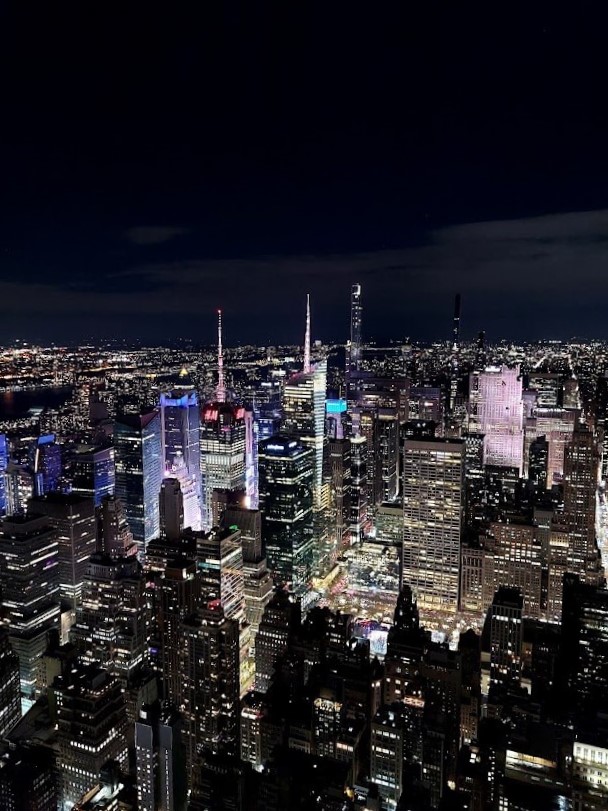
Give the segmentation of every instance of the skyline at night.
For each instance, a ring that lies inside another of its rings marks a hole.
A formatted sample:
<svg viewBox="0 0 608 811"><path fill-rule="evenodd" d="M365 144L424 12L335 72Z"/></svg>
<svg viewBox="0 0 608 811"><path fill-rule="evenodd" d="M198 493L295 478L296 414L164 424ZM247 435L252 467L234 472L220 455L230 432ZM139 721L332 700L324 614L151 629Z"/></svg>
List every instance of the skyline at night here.
<svg viewBox="0 0 608 811"><path fill-rule="evenodd" d="M139 15L130 7L86 25L82 8L30 17L16 6L5 10L0 65L7 79L0 163L0 343L18 338L45 343L123 337L162 341L184 334L196 342L213 342L212 312L224 309L229 343L295 343L291 324L303 295L312 294L314 336L328 342L345 339L348 321L342 290L358 280L366 286L366 339L445 339L454 293L463 293L462 338L472 338L483 328L490 339L607 338L600 301L607 296L607 118L598 111L607 57L597 38L602 28L591 6L576 10L542 2L522 13L493 20L484 4L474 2L462 8L405 7L389 2L379 14L310 5L301 14L248 8L187 10L182 16Z"/></svg>

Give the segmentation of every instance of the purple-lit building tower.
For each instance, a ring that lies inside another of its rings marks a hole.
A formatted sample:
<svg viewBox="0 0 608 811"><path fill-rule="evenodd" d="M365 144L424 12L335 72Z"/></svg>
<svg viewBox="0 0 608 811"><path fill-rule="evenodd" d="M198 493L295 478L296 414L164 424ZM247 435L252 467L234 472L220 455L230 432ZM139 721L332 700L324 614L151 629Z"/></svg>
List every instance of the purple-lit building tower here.
<svg viewBox="0 0 608 811"><path fill-rule="evenodd" d="M223 356L221 311L218 311L218 383L215 400L205 403L202 409L200 432L200 460L202 484L202 529L208 531L218 523L218 516L214 514L214 491L221 490L236 494L246 495L247 445L247 423L251 424L244 407L227 401L227 397L223 367Z"/></svg>

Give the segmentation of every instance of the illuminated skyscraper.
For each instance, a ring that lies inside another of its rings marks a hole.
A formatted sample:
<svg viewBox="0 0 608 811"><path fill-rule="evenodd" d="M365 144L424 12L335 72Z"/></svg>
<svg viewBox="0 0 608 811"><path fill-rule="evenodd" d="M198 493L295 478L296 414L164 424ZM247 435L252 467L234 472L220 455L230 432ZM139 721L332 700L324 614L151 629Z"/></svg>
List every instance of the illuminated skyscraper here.
<svg viewBox="0 0 608 811"><path fill-rule="evenodd" d="M402 585L409 585L413 590L422 619L430 624L436 612L456 613L458 606L461 531L464 517L464 477L465 443L459 440L415 440L407 439L404 446L403 492L404 526L402 569Z"/></svg>
<svg viewBox="0 0 608 811"><path fill-rule="evenodd" d="M452 331L452 348L454 352L459 347L460 330L461 300L461 296L458 292L455 297L454 306L453 326Z"/></svg>
<svg viewBox="0 0 608 811"><path fill-rule="evenodd" d="M313 452L293 438L277 435L261 443L259 453L260 493L260 510L262 514L262 535L266 549L268 564L276 584L284 584L298 597L305 598L309 591L309 582L312 572L313 548L312 527L313 511L312 483L313 477Z"/></svg>
<svg viewBox="0 0 608 811"><path fill-rule="evenodd" d="M118 677L124 686L128 684L136 669L146 661L148 621L144 579L141 564L135 555L114 557L96 553L89 561L82 589L82 600L76 614L76 622L70 633L84 662L95 662Z"/></svg>
<svg viewBox="0 0 608 811"><path fill-rule="evenodd" d="M21 718L20 673L19 658L11 647L7 629L3 627L0 631L0 735L4 738Z"/></svg>
<svg viewBox="0 0 608 811"><path fill-rule="evenodd" d="M136 555L137 547L135 543L127 521L124 506L120 500L112 496L106 496L97 511L97 551L112 557Z"/></svg>
<svg viewBox="0 0 608 811"><path fill-rule="evenodd" d="M38 437L35 444L33 457L34 493L39 496L54 491L58 489L62 470L61 459L61 450L54 434L47 434Z"/></svg>
<svg viewBox="0 0 608 811"><path fill-rule="evenodd" d="M178 392L173 395L161 394L160 401L164 465L164 474L179 479L182 491L184 506L184 525L196 531L201 528L201 496L200 419L198 400L195 391L182 394Z"/></svg>
<svg viewBox="0 0 608 811"><path fill-rule="evenodd" d="M127 721L124 698L120 683L105 671L93 665L76 667L55 680L53 687L57 708L58 769L62 783L63 808L67 811L87 792L98 784L100 772L108 760L116 760L121 768L127 767L128 756L126 735Z"/></svg>
<svg viewBox="0 0 608 811"><path fill-rule="evenodd" d="M522 384L518 366L512 368L502 367L487 367L483 372L472 372L469 381L469 432L484 434L484 464L501 467L516 468L521 477L523 469L523 417Z"/></svg>
<svg viewBox="0 0 608 811"><path fill-rule="evenodd" d="M255 682L256 692L267 693L274 676L275 666L280 656L285 652L299 627L301 618L300 604L283 590L277 590L265 609L256 639L255 652L256 669Z"/></svg>
<svg viewBox="0 0 608 811"><path fill-rule="evenodd" d="M59 547L58 554L60 597L72 610L76 609L80 602L82 587L89 558L96 550L96 522L93 500L73 493L66 494L57 492L52 492L47 495L31 499L27 509L33 513L47 516L50 524L56 528Z"/></svg>
<svg viewBox="0 0 608 811"><path fill-rule="evenodd" d="M183 673L183 687L185 724L190 764L195 763L197 755L207 753L239 756L239 718L239 622L225 618L220 602L215 600L186 619L182 625L182 645L186 666Z"/></svg>
<svg viewBox="0 0 608 811"><path fill-rule="evenodd" d="M93 498L96 507L100 505L105 496L114 496L115 484L114 447L100 448L89 447L80 451L75 455L72 491Z"/></svg>
<svg viewBox="0 0 608 811"><path fill-rule="evenodd" d="M352 544L357 543L362 540L369 531L371 527L368 515L367 459L367 439L362 435L350 437L351 476L350 499L350 539Z"/></svg>
<svg viewBox="0 0 608 811"><path fill-rule="evenodd" d="M218 523L219 516L214 515L213 496L215 490L222 490L245 495L246 451L246 441L245 408L232 403L219 401L205 404L202 414L201 433L201 463L203 490L203 529L208 531Z"/></svg>
<svg viewBox="0 0 608 811"><path fill-rule="evenodd" d="M8 444L6 435L0 433L0 517L3 517L7 511L6 475L6 471L8 464Z"/></svg>
<svg viewBox="0 0 608 811"><path fill-rule="evenodd" d="M569 539L568 566L569 571L580 576L583 582L598 586L603 583L603 573L600 555L596 540L596 494L599 471L599 455L595 439L592 433L583 426L579 424L573 434L571 443L566 446L564 465L564 524Z"/></svg>
<svg viewBox="0 0 608 811"><path fill-rule="evenodd" d="M196 562L182 558L177 558L169 562L162 574L158 587L159 595L159 626L161 646L161 665L164 700L177 707L182 704L182 670L181 625L185 618L195 612L200 605L201 587L201 577Z"/></svg>
<svg viewBox="0 0 608 811"><path fill-rule="evenodd" d="M318 574L323 574L331 567L332 551L332 541L329 536L328 516L330 485L328 472L325 468L327 449L327 439L325 433L325 415L327 360L322 360L312 365L310 359L310 311L308 302L307 307L307 321L304 354L305 362L303 371L292 376L285 385L283 396L283 420L281 433L296 439L303 445L312 449L313 453L313 570Z"/></svg>
<svg viewBox="0 0 608 811"><path fill-rule="evenodd" d="M175 711L164 711L157 705L143 707L135 726L135 746L138 805L139 811L185 811L187 803L186 794L187 783L182 738L182 719Z"/></svg>
<svg viewBox="0 0 608 811"><path fill-rule="evenodd" d="M489 610L488 619L490 626L490 681L491 685L512 686L519 686L522 666L523 622L523 599L518 589L500 587L496 593Z"/></svg>
<svg viewBox="0 0 608 811"><path fill-rule="evenodd" d="M48 631L59 628L59 588L57 532L46 516L30 516L13 516L4 520L0 526L0 582L2 598L2 612L9 629L9 640L19 659L22 702L26 710L35 698L38 662L47 647Z"/></svg>
<svg viewBox="0 0 608 811"><path fill-rule="evenodd" d="M347 388L348 398L352 400L357 400L357 375L360 370L361 362L361 335L362 319L361 284L353 284L351 288L351 310L350 343L348 351L347 364Z"/></svg>
<svg viewBox="0 0 608 811"><path fill-rule="evenodd" d="M125 415L116 420L114 432L116 476L115 494L124 504L128 522L134 538L138 545L140 556L144 556L147 543L160 536L159 495L161 485L163 464L160 414L156 409L140 415Z"/></svg>
<svg viewBox="0 0 608 811"><path fill-rule="evenodd" d="M207 532L219 523L219 515L214 514L214 491L220 490L246 495L247 441L247 424L253 424L247 418L246 409L242 406L228 402L224 379L221 316L220 310L218 325L218 384L215 401L209 402L203 406L200 434L200 451L203 495L202 504L202 529Z"/></svg>

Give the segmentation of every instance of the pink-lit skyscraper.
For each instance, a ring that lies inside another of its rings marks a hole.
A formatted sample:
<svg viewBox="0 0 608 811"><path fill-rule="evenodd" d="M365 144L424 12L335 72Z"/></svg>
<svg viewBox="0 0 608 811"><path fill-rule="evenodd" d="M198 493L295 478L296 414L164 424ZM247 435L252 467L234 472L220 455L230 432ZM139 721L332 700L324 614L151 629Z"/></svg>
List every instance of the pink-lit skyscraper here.
<svg viewBox="0 0 608 811"><path fill-rule="evenodd" d="M488 367L484 371L471 373L469 384L469 433L484 434L484 464L502 467L516 468L521 476L523 468L523 416L522 383L518 366L511 368L503 366L500 367Z"/></svg>

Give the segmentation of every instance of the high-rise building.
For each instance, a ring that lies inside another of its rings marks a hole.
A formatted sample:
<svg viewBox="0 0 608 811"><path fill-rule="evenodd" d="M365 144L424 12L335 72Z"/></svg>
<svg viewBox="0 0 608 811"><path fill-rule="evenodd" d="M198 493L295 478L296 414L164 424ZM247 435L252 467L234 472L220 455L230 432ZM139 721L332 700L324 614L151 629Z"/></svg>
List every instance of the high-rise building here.
<svg viewBox="0 0 608 811"><path fill-rule="evenodd" d="M45 434L37 438L33 450L33 462L32 467L34 479L34 492L38 496L58 490L62 471L61 454L61 449L54 434Z"/></svg>
<svg viewBox="0 0 608 811"><path fill-rule="evenodd" d="M259 451L259 466L260 510L262 514L262 535L266 550L268 565L276 584L285 584L298 597L305 598L312 572L313 550L312 527L313 497L312 489L314 460L312 451L293 438L277 435L261 443Z"/></svg>
<svg viewBox="0 0 608 811"><path fill-rule="evenodd" d="M185 811L187 803L187 785L185 755L182 737L182 718L176 711L164 710L158 705L142 706L139 717L135 724L135 744L136 776L139 811Z"/></svg>
<svg viewBox="0 0 608 811"><path fill-rule="evenodd" d="M501 586L496 593L488 613L488 619L490 627L490 684L505 687L519 686L521 678L522 666L523 622L523 598L518 589Z"/></svg>
<svg viewBox="0 0 608 811"><path fill-rule="evenodd" d="M121 501L113 496L105 496L97 510L97 551L110 557L129 556L137 554L137 548L128 524L124 506Z"/></svg>
<svg viewBox="0 0 608 811"><path fill-rule="evenodd" d="M226 618L237 621L240 637L241 692L245 692L253 678L253 663L249 656L250 650L250 629L245 617L245 602L243 553L240 530L236 527L215 528L208 533L200 533L196 540L197 549L196 554L201 577L201 585L203 605L214 600L219 600Z"/></svg>
<svg viewBox="0 0 608 811"><path fill-rule="evenodd" d="M469 432L484 434L484 464L500 467L517 468L521 477L523 470L523 446L524 442L523 427L522 381L518 366L512 368L502 367L487 367L483 372L471 372L469 382Z"/></svg>
<svg viewBox="0 0 608 811"><path fill-rule="evenodd" d="M7 629L3 628L0 632L0 735L3 739L21 718L20 668L18 655L11 648Z"/></svg>
<svg viewBox="0 0 608 811"><path fill-rule="evenodd" d="M57 707L57 736L59 745L58 766L61 777L63 809L67 811L87 792L97 785L102 767L110 760L115 760L124 769L127 765L128 755L126 733L127 720L123 693L119 681L104 670L94 665L86 666L77 665L70 672L56 678L52 687Z"/></svg>
<svg viewBox="0 0 608 811"><path fill-rule="evenodd" d="M16 745L5 752L0 759L0 807L5 811L57 811L59 801L55 759L51 750L45 746L27 745Z"/></svg>
<svg viewBox="0 0 608 811"><path fill-rule="evenodd" d="M256 638L255 651L256 672L255 677L255 690L261 693L267 693L274 676L275 666L280 656L285 653L295 633L299 627L301 617L300 604L296 601L286 592L282 590L277 590L265 609Z"/></svg>
<svg viewBox="0 0 608 811"><path fill-rule="evenodd" d="M203 493L203 530L208 531L219 523L219 516L215 514L213 506L214 492L218 490L245 494L246 452L246 415L245 408L234 403L217 401L208 403L203 407L201 429L201 462Z"/></svg>
<svg viewBox="0 0 608 811"><path fill-rule="evenodd" d="M352 545L362 541L371 528L368 512L367 463L368 457L366 436L361 435L350 437L351 477L350 500L350 539Z"/></svg>
<svg viewBox="0 0 608 811"><path fill-rule="evenodd" d="M436 620L436 612L456 612L458 608L461 531L463 523L465 443L461 440L406 440L404 447L403 494L404 524L402 571L402 585L409 584L416 595L419 609L428 625Z"/></svg>
<svg viewBox="0 0 608 811"><path fill-rule="evenodd" d="M166 478L162 481L159 499L161 536L174 543L178 541L184 529L184 500L179 480L178 478Z"/></svg>
<svg viewBox="0 0 608 811"><path fill-rule="evenodd" d="M231 530L237 527L241 533L243 561L244 589L245 617L250 629L249 651L248 658L254 657L255 639L264 611L272 596L273 590L272 576L267 567L267 562L262 543L262 516L259 510L250 510L236 506L229 506L224 513L224 522Z"/></svg>
<svg viewBox="0 0 608 811"><path fill-rule="evenodd" d="M115 472L114 447L87 447L80 450L75 454L74 465L74 472L72 480L72 491L93 499L96 507L100 506L103 499L114 495L115 487Z"/></svg>
<svg viewBox="0 0 608 811"><path fill-rule="evenodd" d="M51 525L45 516L28 515L7 517L0 526L0 580L3 618L8 627L10 643L19 658L21 695L23 708L27 709L35 700L38 663L46 648L48 632L59 627L59 588L57 531Z"/></svg>
<svg viewBox="0 0 608 811"><path fill-rule="evenodd" d="M116 420L114 434L116 477L115 494L124 504L128 523L138 547L139 555L144 557L147 543L159 536L160 530L159 501L163 464L160 413L155 409L139 415L124 415Z"/></svg>
<svg viewBox="0 0 608 811"><path fill-rule="evenodd" d="M606 713L608 709L608 590L584 583L577 575L567 574L564 578L562 617L562 667L566 675L567 684L571 691L574 706L580 714L593 718L599 713Z"/></svg>
<svg viewBox="0 0 608 811"><path fill-rule="evenodd" d="M7 512L6 472L8 464L9 453L8 452L8 443L6 435L0 432L0 518L4 516Z"/></svg>
<svg viewBox="0 0 608 811"><path fill-rule="evenodd" d="M184 711L190 764L196 763L196 756L207 752L239 757L239 699L240 695L239 630L238 622L225 617L219 600L214 600L186 619L182 625L182 642L186 667L183 674Z"/></svg>
<svg viewBox="0 0 608 811"><path fill-rule="evenodd" d="M97 552L89 560L82 590L82 599L76 613L76 620L71 636L83 660L88 663L96 663L118 677L125 686L129 684L134 673L147 659L149 617L148 616L144 579L141 564L135 555L112 557Z"/></svg>
<svg viewBox="0 0 608 811"><path fill-rule="evenodd" d="M201 505L202 495L201 478L200 415L197 394L191 391L184 393L177 392L172 395L161 394L160 403L164 468L164 476L175 476L180 482L182 490L184 506L184 525L198 531L201 527Z"/></svg>
<svg viewBox="0 0 608 811"><path fill-rule="evenodd" d="M351 444L349 438L337 438L329 440L329 463L331 478L333 513L335 517L335 528L334 532L339 544L343 548L350 545L351 499L351 483L352 479L351 460Z"/></svg>
<svg viewBox="0 0 608 811"><path fill-rule="evenodd" d="M195 561L182 558L177 558L170 561L163 572L158 586L159 596L159 631L161 647L161 665L164 700L175 706L182 706L182 665L181 626L186 617L194 613L200 605L201 585L201 578Z"/></svg>
<svg viewBox="0 0 608 811"><path fill-rule="evenodd" d="M454 302L454 309L452 333L452 350L455 351L458 349L460 336L460 327L461 305L461 297L460 293L457 293Z"/></svg>
<svg viewBox="0 0 608 811"><path fill-rule="evenodd" d="M584 582L599 586L603 581L603 572L601 558L596 539L596 494L599 471L599 455L593 433L583 426L578 426L573 434L571 443L566 446L564 466L564 509L563 522L569 538L568 570L580 576Z"/></svg>
<svg viewBox="0 0 608 811"><path fill-rule="evenodd" d="M362 317L361 284L353 284L351 288L351 309L350 342L348 349L347 364L347 379L348 399L356 401L357 399L358 383L356 379L361 367L362 341Z"/></svg>
<svg viewBox="0 0 608 811"><path fill-rule="evenodd" d="M27 508L33 513L47 516L49 523L56 529L59 547L58 551L60 599L74 612L80 603L83 582L89 558L96 550L96 524L94 503L92 499L72 493L66 494L52 491L46 495L31 499Z"/></svg>
<svg viewBox="0 0 608 811"><path fill-rule="evenodd" d="M246 433L253 428L252 422L243 406L228 401L224 376L221 311L218 311L218 383L215 401L208 402L203 406L200 433L200 451L202 482L202 529L206 532L219 525L218 502L215 498L216 491L223 491L233 494L241 493L244 499L247 492L247 450L253 440Z"/></svg>

